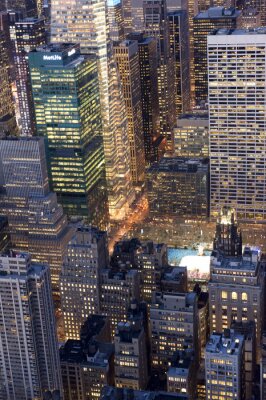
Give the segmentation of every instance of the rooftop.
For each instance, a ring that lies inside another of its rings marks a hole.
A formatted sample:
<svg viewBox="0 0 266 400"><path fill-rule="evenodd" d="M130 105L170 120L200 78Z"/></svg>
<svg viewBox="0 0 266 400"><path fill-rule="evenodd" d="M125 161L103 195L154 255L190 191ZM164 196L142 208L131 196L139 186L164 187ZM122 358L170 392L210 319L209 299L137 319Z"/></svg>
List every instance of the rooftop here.
<svg viewBox="0 0 266 400"><path fill-rule="evenodd" d="M211 7L207 10L201 12L194 17L195 20L202 19L222 19L220 18L230 19L239 17L241 15L241 11L237 10L233 7L228 8L222 7Z"/></svg>
<svg viewBox="0 0 266 400"><path fill-rule="evenodd" d="M212 334L206 346L206 353L211 353L218 354L226 356L237 355L241 353L244 340L243 336L229 329L225 329L224 334L214 333Z"/></svg>
<svg viewBox="0 0 266 400"><path fill-rule="evenodd" d="M155 163L148 169L148 173L172 172L183 173L192 173L203 172L207 173L208 169L208 163L209 163L207 158L192 158L190 159L182 157L163 157L159 162Z"/></svg>
<svg viewBox="0 0 266 400"><path fill-rule="evenodd" d="M235 36L248 35L265 35L266 33L266 27L257 27L257 28L237 29L221 29L215 30L211 33L210 34L211 36L226 35Z"/></svg>
<svg viewBox="0 0 266 400"><path fill-rule="evenodd" d="M154 392L142 391L135 391L131 389L120 389L109 386L105 386L102 391L101 400L128 400L129 398L133 400L185 400L189 398L186 395L180 394L163 392L159 391Z"/></svg>
<svg viewBox="0 0 266 400"><path fill-rule="evenodd" d="M220 268L230 270L249 271L254 272L256 271L261 258L261 254L260 249L252 249L246 246L244 250L242 256L226 256L222 255L218 250L214 250L211 255L211 266L215 268Z"/></svg>

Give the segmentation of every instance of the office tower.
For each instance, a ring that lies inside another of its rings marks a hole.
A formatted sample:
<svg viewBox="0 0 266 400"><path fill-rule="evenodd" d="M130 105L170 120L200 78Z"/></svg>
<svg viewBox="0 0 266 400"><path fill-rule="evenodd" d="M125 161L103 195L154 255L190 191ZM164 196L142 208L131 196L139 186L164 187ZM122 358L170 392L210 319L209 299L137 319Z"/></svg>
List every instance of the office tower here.
<svg viewBox="0 0 266 400"><path fill-rule="evenodd" d="M147 341L146 334L143 327L127 322L120 322L117 326L114 338L115 352L114 362L115 370L115 386L119 388L125 388L129 387L135 390L142 390L146 389L148 382L148 368L147 345Z"/></svg>
<svg viewBox="0 0 266 400"><path fill-rule="evenodd" d="M0 12L3 11L10 11L8 10L14 11L18 11L22 13L24 18L25 17L36 17L37 15L37 5L36 0L2 0L0 6Z"/></svg>
<svg viewBox="0 0 266 400"><path fill-rule="evenodd" d="M206 292L202 291L199 285L200 284L196 284L193 290L197 295L198 320L199 334L198 333L199 339L199 355L202 360L204 357L205 348L209 334L209 296L208 292Z"/></svg>
<svg viewBox="0 0 266 400"><path fill-rule="evenodd" d="M189 157L187 158L196 157L208 157L209 153L209 125L208 114L206 113L193 112L188 114L181 115L177 120L176 127L174 130L174 150L175 156L180 157Z"/></svg>
<svg viewBox="0 0 266 400"><path fill-rule="evenodd" d="M98 60L99 74L99 84L102 113L104 153L106 168L106 174L110 216L112 220L120 220L124 218L130 205L134 199L134 192L132 186L130 171L130 153L125 104L122 91L118 70L113 56L109 32L109 26L107 6L105 0L100 0L96 3L91 1L87 2L80 0L76 1L52 0L51 13L51 40L58 43L63 42L79 43L81 47L82 52L95 54Z"/></svg>
<svg viewBox="0 0 266 400"><path fill-rule="evenodd" d="M243 336L244 338L244 373L245 399L251 399L252 397L254 387L254 383L256 380L255 376L256 360L256 343L255 345L256 331L255 322L253 321L244 322L234 322L231 324L231 328L234 332Z"/></svg>
<svg viewBox="0 0 266 400"><path fill-rule="evenodd" d="M139 275L137 270L133 270L117 272L110 269L101 270L100 279L100 302L101 314L109 317L111 324L111 332L113 337L114 335L116 326L120 322L126 322L127 311L130 304L133 299L139 300L140 296L139 279Z"/></svg>
<svg viewBox="0 0 266 400"><path fill-rule="evenodd" d="M122 0L122 5L123 15L125 34L126 36L132 33L134 33L139 32L137 33L143 32L144 26L143 0Z"/></svg>
<svg viewBox="0 0 266 400"><path fill-rule="evenodd" d="M197 400L206 400L206 391L205 372L205 363L202 365L201 365L197 372L196 378L197 380Z"/></svg>
<svg viewBox="0 0 266 400"><path fill-rule="evenodd" d="M109 30L110 28L110 39L113 41L120 41L125 39L124 24L123 15L122 4L121 0L108 0L107 4L108 8Z"/></svg>
<svg viewBox="0 0 266 400"><path fill-rule="evenodd" d="M252 7L242 10L242 22L241 27L245 29L256 28L260 26L261 26L261 15L258 10L257 8L250 8Z"/></svg>
<svg viewBox="0 0 266 400"><path fill-rule="evenodd" d="M57 195L69 217L82 217L89 223L104 229L108 224L108 216L107 195L105 185L105 171L101 115L99 92L99 85L97 75L97 62L94 56L84 56L80 54L79 46L71 44L41 46L36 50L29 53L29 61L36 120L36 129L37 135L45 137L48 147L47 152L52 189Z"/></svg>
<svg viewBox="0 0 266 400"><path fill-rule="evenodd" d="M173 157L163 157L159 163L152 164L146 173L146 182L149 207L151 215L156 216L186 216L203 217L208 215L208 177L209 171L208 160L204 159L192 159Z"/></svg>
<svg viewBox="0 0 266 400"><path fill-rule="evenodd" d="M195 293L157 293L153 302L150 308L150 331L151 349L152 369L160 374L162 374L168 370L169 363L173 355L177 350L181 350L187 347L195 351L195 360L198 360L198 325L197 302L197 297Z"/></svg>
<svg viewBox="0 0 266 400"><path fill-rule="evenodd" d="M157 61L157 42L155 38L144 38L142 34L138 41L139 64L140 68L140 79L142 110L143 131L144 141L144 146L146 165L158 160L164 152L165 146L165 139L160 133L159 107L158 86Z"/></svg>
<svg viewBox="0 0 266 400"><path fill-rule="evenodd" d="M67 340L65 344L60 348L60 357L62 376L64 400L95 400L99 399L102 388L106 385L112 385L114 382L114 368L113 364L114 350L114 346L110 342L110 329L108 321L105 317L98 315L91 315L86 322L81 331L80 340Z"/></svg>
<svg viewBox="0 0 266 400"><path fill-rule="evenodd" d="M140 67L139 69L138 46L137 41L126 40L113 45L114 53L121 79L126 108L128 123L128 133L130 149L130 169L133 183L137 185L144 181L145 165L144 145L143 126L141 106Z"/></svg>
<svg viewBox="0 0 266 400"><path fill-rule="evenodd" d="M189 39L188 22L187 11L184 10L180 11L176 11L168 14L170 37L170 49L174 61L175 81L175 97L176 117L190 110L190 71L189 64L190 60L189 53Z"/></svg>
<svg viewBox="0 0 266 400"><path fill-rule="evenodd" d="M242 236L237 223L236 219L235 210L230 208L224 207L221 210L216 226L216 231L213 243L213 249L217 250L226 256L242 256Z"/></svg>
<svg viewBox="0 0 266 400"><path fill-rule="evenodd" d="M96 314L100 312L99 283L99 271L107 266L109 262L107 243L107 236L105 232L93 227L82 226L77 228L67 247L67 252L60 277L60 294L64 325L64 331L66 339L79 339L81 326L90 314Z"/></svg>
<svg viewBox="0 0 266 400"><path fill-rule="evenodd" d="M36 264L32 262L29 254L21 252L11 251L0 256L1 273L0 278L0 303L2 312L0 317L1 329L0 337L1 343L0 355L2 367L0 373L1 384L0 397L15 400L42 399L45 391L61 389L61 382L59 356L57 344L50 278L49 266L45 264Z"/></svg>
<svg viewBox="0 0 266 400"><path fill-rule="evenodd" d="M174 355L169 368L167 372L167 391L182 394L187 396L186 399L190 400L194 400L196 397L196 386L195 375L197 371L193 354L192 351L177 351Z"/></svg>
<svg viewBox="0 0 266 400"><path fill-rule="evenodd" d="M44 19L28 18L15 23L15 60L16 82L20 115L21 135L30 136L35 133L35 121L34 108L32 94L28 61L28 53L38 47L45 44L46 37L45 30Z"/></svg>
<svg viewBox="0 0 266 400"><path fill-rule="evenodd" d="M157 43L157 58L158 84L159 106L160 128L160 133L166 137L166 146L168 150L173 150L173 129L176 122L175 93L175 79L174 60L171 53L170 48L169 23L167 16L167 11L166 0L144 0L143 4L144 14L144 31L146 36L156 37Z"/></svg>
<svg viewBox="0 0 266 400"><path fill-rule="evenodd" d="M48 179L43 138L32 138L22 137L5 139L0 141L0 163L3 174L3 192L0 199L1 203L1 214L7 216L11 240L13 248L25 250L31 253L33 261L49 263L51 271L51 276L53 289L58 291L59 287L59 274L61 271L66 246L72 234L72 229L68 226L66 217L63 213L62 207L58 205L56 195L49 191Z"/></svg>
<svg viewBox="0 0 266 400"><path fill-rule="evenodd" d="M241 12L233 8L227 9L220 7L213 7L196 15L193 20L194 48L194 63L195 85L195 100L197 104L208 101L208 73L207 50L207 37L213 30L223 28L234 29L241 25Z"/></svg>
<svg viewBox="0 0 266 400"><path fill-rule="evenodd" d="M217 217L221 207L225 205L234 208L238 219L257 223L261 220L265 220L266 211L264 206L265 202L265 167L264 132L265 111L264 107L265 99L265 63L266 31L261 27L252 31L239 30L218 32L208 37L209 81L210 137L210 207L212 216ZM225 90L217 91L218 86L222 86ZM256 70L256 74L251 73Z"/></svg>
<svg viewBox="0 0 266 400"><path fill-rule="evenodd" d="M13 101L11 82L8 54L7 48L6 37L3 31L0 31L0 74L1 78L0 83L0 139L8 135L17 133L17 126L15 116L15 111Z"/></svg>
<svg viewBox="0 0 266 400"><path fill-rule="evenodd" d="M227 328L223 334L212 334L206 347L205 358L206 390L206 398L212 399L219 398L222 393L224 399L228 400L234 398L239 400L244 399L243 382L244 347L244 337Z"/></svg>
<svg viewBox="0 0 266 400"><path fill-rule="evenodd" d="M259 250L255 250L245 247L243 255L233 256L225 256L221 251L214 250L211 256L209 289L210 319L211 332L221 332L226 328L230 328L232 321L255 321L256 327L256 341L257 357L259 357L259 347L262 331L262 322L264 306L264 283L263 279L264 263L261 259L261 255Z"/></svg>
<svg viewBox="0 0 266 400"><path fill-rule="evenodd" d="M99 400L128 400L129 398L132 400L186 400L186 396L162 391L140 391L132 390L128 388L127 389L123 389L107 386L103 388L102 393Z"/></svg>

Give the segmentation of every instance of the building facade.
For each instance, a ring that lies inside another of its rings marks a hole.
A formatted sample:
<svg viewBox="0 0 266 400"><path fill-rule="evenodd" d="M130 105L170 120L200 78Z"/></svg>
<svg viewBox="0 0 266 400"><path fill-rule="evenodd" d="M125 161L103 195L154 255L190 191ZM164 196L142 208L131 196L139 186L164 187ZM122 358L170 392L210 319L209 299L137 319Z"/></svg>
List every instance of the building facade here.
<svg viewBox="0 0 266 400"><path fill-rule="evenodd" d="M210 134L210 212L213 217L217 217L222 206L229 206L236 210L238 220L252 222L265 220L265 185L264 181L265 169L264 134L265 112L264 106L265 96L265 78L266 73L265 64L266 30L258 28L251 32L246 30L218 31L208 37L209 88ZM217 87L223 87L223 90L219 91Z"/></svg>
<svg viewBox="0 0 266 400"><path fill-rule="evenodd" d="M61 390L61 383L59 353L57 345L55 322L51 288L49 266L44 264L33 264L28 253L11 251L0 256L0 267L1 271L0 280L1 328L1 346L0 357L2 365L0 376L1 380L0 397L12 400L20 399L25 400L32 398L39 400L43 399L45 391Z"/></svg>
<svg viewBox="0 0 266 400"><path fill-rule="evenodd" d="M100 270L106 268L109 262L109 257L107 247L107 237L106 233L95 228L87 226L80 226L76 231L69 243L67 247L67 252L60 276L60 290L61 306L64 323L64 332L66 339L79 339L81 326L90 314L96 314L100 312L99 283Z"/></svg>

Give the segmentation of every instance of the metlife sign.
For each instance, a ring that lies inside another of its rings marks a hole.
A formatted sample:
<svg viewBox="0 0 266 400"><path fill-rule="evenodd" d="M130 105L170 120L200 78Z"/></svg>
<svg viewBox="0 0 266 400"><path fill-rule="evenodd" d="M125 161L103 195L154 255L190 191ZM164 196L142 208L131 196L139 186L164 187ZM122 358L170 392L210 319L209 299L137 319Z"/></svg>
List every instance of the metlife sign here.
<svg viewBox="0 0 266 400"><path fill-rule="evenodd" d="M55 54L53 55L44 55L43 57L43 61L60 61L62 60L62 56L58 55L59 54Z"/></svg>

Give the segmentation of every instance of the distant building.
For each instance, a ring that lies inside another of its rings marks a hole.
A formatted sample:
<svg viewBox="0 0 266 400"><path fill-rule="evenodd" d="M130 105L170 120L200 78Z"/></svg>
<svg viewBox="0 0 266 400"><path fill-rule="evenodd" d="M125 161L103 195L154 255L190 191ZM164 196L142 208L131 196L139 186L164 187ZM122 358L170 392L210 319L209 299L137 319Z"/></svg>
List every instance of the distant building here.
<svg viewBox="0 0 266 400"><path fill-rule="evenodd" d="M108 0L107 4L108 10L109 27L110 31L110 37L112 41L120 41L125 39L125 35L124 22L123 15L122 4L121 0Z"/></svg>
<svg viewBox="0 0 266 400"><path fill-rule="evenodd" d="M11 10L20 11L24 17L36 17L37 15L37 1L33 0L4 0L0 5L0 11L6 11Z"/></svg>
<svg viewBox="0 0 266 400"><path fill-rule="evenodd" d="M208 168L208 160L204 159L191 159L168 157L163 157L160 162L154 164L147 170L146 177L146 184L150 213L154 216L168 216L207 217L209 208L208 203L208 181L209 177Z"/></svg>
<svg viewBox="0 0 266 400"><path fill-rule="evenodd" d="M234 9L236 8L212 7L206 11L202 11L193 18L194 55L195 90L195 98L196 104L208 101L208 66L207 37L213 30L222 28L233 29L241 26L241 11Z"/></svg>
<svg viewBox="0 0 266 400"><path fill-rule="evenodd" d="M167 17L169 22L170 42L170 49L174 61L175 79L175 97L176 117L190 110L190 71L189 67L190 57L189 41L188 20L187 11L183 10L168 13Z"/></svg>
<svg viewBox="0 0 266 400"><path fill-rule="evenodd" d="M199 113L195 112L195 113L181 115L177 120L176 127L174 130L174 154L178 157L187 157L191 158L196 157L209 157L209 125L208 114L204 113Z"/></svg>
<svg viewBox="0 0 266 400"><path fill-rule="evenodd" d="M9 61L9 55L7 47L7 41L6 36L3 31L0 30L0 74L1 78L0 83L0 139L8 135L14 135L18 133L17 123L15 117L15 110L13 102Z"/></svg>
<svg viewBox="0 0 266 400"><path fill-rule="evenodd" d="M120 322L117 326L114 339L115 351L114 366L115 364L115 386L119 388L130 388L136 390L142 390L146 389L148 382L148 363L147 340L146 333L143 326L138 326L131 322Z"/></svg>
<svg viewBox="0 0 266 400"><path fill-rule="evenodd" d="M177 350L184 350L187 346L192 350L194 350L196 363L198 359L198 324L197 301L197 297L195 293L157 293L150 308L150 329L151 347L152 369L159 372L161 374L167 371L173 355Z"/></svg>
<svg viewBox="0 0 266 400"><path fill-rule="evenodd" d="M96 228L87 226L79 226L67 246L67 253L62 267L62 271L60 275L60 292L61 306L64 324L64 331L66 339L79 339L81 326L90 314L98 314L100 310L100 270L106 268L109 262L109 256L107 246L107 233Z"/></svg>
<svg viewBox="0 0 266 400"><path fill-rule="evenodd" d="M114 382L114 374L113 363L114 347L110 342L110 327L108 321L105 317L98 315L92 315L87 320L81 330L81 335L80 340L68 340L60 349L60 355L62 375L64 400L95 400L99 399L102 388L106 385L112 385Z"/></svg>
<svg viewBox="0 0 266 400"><path fill-rule="evenodd" d="M34 108L30 78L30 74L28 60L28 53L36 48L45 44L46 40L45 24L43 19L33 18L27 18L15 23L15 60L16 82L20 115L21 133L26 136L31 136L36 133L35 130L35 119Z"/></svg>
<svg viewBox="0 0 266 400"><path fill-rule="evenodd" d="M194 400L196 397L196 382L195 378L196 370L196 366L195 361L193 356L193 352L179 351L174 354L173 359L169 368L167 372L167 391L176 393L181 394L186 394L189 400Z"/></svg>
<svg viewBox="0 0 266 400"><path fill-rule="evenodd" d="M140 184L144 181L145 165L144 142L143 129L141 93L140 78L140 71L138 51L138 45L137 41L127 40L119 42L115 42L113 46L114 53L121 79L126 108L128 123L128 132L130 151L130 167L133 184Z"/></svg>
<svg viewBox="0 0 266 400"><path fill-rule="evenodd" d="M32 263L29 253L11 251L0 256L0 304L1 310L0 321L1 329L0 336L1 344L0 355L2 366L0 372L1 390L0 388L0 398L25 400L32 399L42 399L45 391L50 390L61 390L61 382L59 356L56 334L56 329L49 268L47 264Z"/></svg>
<svg viewBox="0 0 266 400"><path fill-rule="evenodd" d="M243 389L244 379L244 375L243 371L244 367L244 337L227 328L223 334L212 334L206 347L205 358L206 390L206 398L214 399L215 398L219 398L222 392L225 399L235 398L239 400L245 399L244 398L245 393Z"/></svg>
<svg viewBox="0 0 266 400"><path fill-rule="evenodd" d="M127 322L127 311L133 299L139 300L140 296L140 280L138 270L123 271L119 272L111 269L106 269L101 271L100 276L100 313L109 317L111 324L111 328L112 336L114 336L116 327L119 322Z"/></svg>

